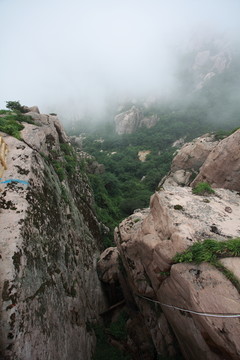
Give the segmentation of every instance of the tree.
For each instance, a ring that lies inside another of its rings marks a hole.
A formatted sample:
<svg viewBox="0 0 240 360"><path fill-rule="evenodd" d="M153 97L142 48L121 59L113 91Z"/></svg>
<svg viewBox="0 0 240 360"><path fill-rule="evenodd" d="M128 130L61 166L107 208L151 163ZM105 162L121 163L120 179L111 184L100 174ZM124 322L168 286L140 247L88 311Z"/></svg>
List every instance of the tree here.
<svg viewBox="0 0 240 360"><path fill-rule="evenodd" d="M14 111L18 111L22 113L24 112L24 108L20 103L19 101L7 101L6 103L6 107L11 110Z"/></svg>

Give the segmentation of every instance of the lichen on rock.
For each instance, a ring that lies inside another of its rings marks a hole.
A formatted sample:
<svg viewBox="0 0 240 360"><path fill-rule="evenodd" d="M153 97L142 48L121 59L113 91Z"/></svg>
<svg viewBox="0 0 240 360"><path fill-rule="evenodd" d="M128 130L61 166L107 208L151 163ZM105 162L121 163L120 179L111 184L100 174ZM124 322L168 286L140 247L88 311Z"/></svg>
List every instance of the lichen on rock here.
<svg viewBox="0 0 240 360"><path fill-rule="evenodd" d="M65 164L62 144L68 144L68 139L56 116L42 115L36 110L30 113L36 124L26 124L21 134L22 142L5 134L4 139L8 146L7 162L8 166L3 175L4 179L20 179L26 181L26 185L15 182L2 184L0 221L1 241L1 257L0 262L1 278L0 283L1 295L1 356L5 358L30 360L35 359L61 358L90 360L95 346L95 337L93 332L87 331L87 323L97 321L99 312L105 307L105 302L96 271L96 264L99 251L100 234L101 228L92 208L93 199L86 177L77 164L74 172L62 181L53 165L54 153Z"/></svg>

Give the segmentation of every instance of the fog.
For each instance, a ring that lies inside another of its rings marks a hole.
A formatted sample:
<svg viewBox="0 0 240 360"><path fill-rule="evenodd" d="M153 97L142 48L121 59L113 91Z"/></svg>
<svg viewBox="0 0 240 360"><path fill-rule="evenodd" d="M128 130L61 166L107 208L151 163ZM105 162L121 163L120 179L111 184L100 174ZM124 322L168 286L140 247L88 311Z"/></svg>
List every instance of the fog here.
<svg viewBox="0 0 240 360"><path fill-rule="evenodd" d="M180 56L201 40L217 36L229 43L237 43L240 32L240 0L137 0L84 0L0 0L1 21L0 26L0 43L1 47L0 66L1 92L0 107L4 109L6 100L18 100L26 106L38 105L42 112L56 112L64 117L81 116L86 110L96 114L102 113L109 101L129 97L170 96L178 86L177 74Z"/></svg>

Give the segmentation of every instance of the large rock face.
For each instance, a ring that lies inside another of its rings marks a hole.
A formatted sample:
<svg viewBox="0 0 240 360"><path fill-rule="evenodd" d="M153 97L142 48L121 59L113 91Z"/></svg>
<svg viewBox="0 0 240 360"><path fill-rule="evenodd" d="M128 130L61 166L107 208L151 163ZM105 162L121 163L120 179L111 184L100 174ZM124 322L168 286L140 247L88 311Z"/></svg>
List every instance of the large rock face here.
<svg viewBox="0 0 240 360"><path fill-rule="evenodd" d="M196 176L200 168L206 160L208 156L218 143L216 140L214 135L206 134L201 136L182 146L178 151L172 162L170 174L162 181L167 185L180 185L182 186L190 184L192 177Z"/></svg>
<svg viewBox="0 0 240 360"><path fill-rule="evenodd" d="M199 90L208 84L209 80L227 71L227 70L232 64L232 51L228 43L221 38L217 36L213 37L210 41L206 41L206 39L195 36L194 39L194 43L192 43L192 50L187 63L188 67L188 71L191 75L193 90Z"/></svg>
<svg viewBox="0 0 240 360"><path fill-rule="evenodd" d="M231 313L240 314L240 294L227 278L214 267L206 263L200 265L192 264L177 264L172 266L170 277L164 281L158 293L158 297L161 302L204 313L222 313L227 314ZM225 318L204 316L178 311L174 309L162 306L164 313L171 325L178 340L181 345L181 349L185 359L235 359L239 359L240 353L240 345L239 341L240 331L239 318Z"/></svg>
<svg viewBox="0 0 240 360"><path fill-rule="evenodd" d="M184 250L195 242L210 238L219 241L240 236L240 206L239 195L229 190L217 189L215 194L208 197L193 195L190 188L176 187L166 187L152 196L149 209L135 213L121 223L115 234L115 240L127 275L127 279L136 303L140 310L151 333L156 348L160 354L169 356L174 354L178 342L185 359L238 359L240 348L238 340L240 335L240 328L238 319L217 319L188 314L162 306L163 314L153 307L151 302L142 297L146 297L161 303L201 312L240 313L239 295L236 289L228 279L215 268L207 264L197 266L193 264L179 264L172 266L172 259L175 254ZM173 334L170 329L166 324L170 324Z"/></svg>
<svg viewBox="0 0 240 360"><path fill-rule="evenodd" d="M120 135L125 134L130 134L134 132L140 127L144 126L148 128L155 126L157 121L157 117L153 115L154 116L145 117L141 110L135 106L132 106L131 110L126 111L115 116L116 133Z"/></svg>
<svg viewBox="0 0 240 360"><path fill-rule="evenodd" d="M149 209L139 210L122 222L115 231L116 250L111 249L111 253L119 252L122 273L134 300L129 301L137 306L151 335L155 348L160 355L170 357L178 354L178 345L185 360L208 360L240 359L240 325L238 317L228 317L229 314L240 314L240 305L239 284L228 279L240 279L240 257L231 257L220 259L218 267L205 263L199 264L191 263L173 264L173 258L177 253L182 252L194 243L209 239L221 241L240 237L240 129L221 141L216 141L214 135L205 135L183 146L174 158L169 176L164 181L160 190L152 196ZM191 182L191 177L199 173L191 186L203 181L213 185L215 192L208 196L193 195L191 187L183 187ZM110 283L110 270L118 269L117 275L120 279L120 268L114 267L114 257L110 264L101 260L102 273L108 275L104 280ZM228 273L228 278L219 269ZM217 314L221 316L208 316Z"/></svg>
<svg viewBox="0 0 240 360"><path fill-rule="evenodd" d="M22 142L3 133L4 139L8 146L7 169L2 176L3 180L14 179L24 181L1 184L0 202L1 210L0 214L1 252L0 264L1 322L0 344L1 348L1 359L22 359L26 360L41 359L91 359L95 344L95 337L86 324L97 320L99 311L104 308L104 301L96 271L96 264L98 253L98 242L100 238L100 226L92 210L92 195L84 174L77 169L62 180L60 175L64 176L65 153L61 149L66 147L67 138L56 116L41 115L36 112L29 113L34 119L36 124L26 124L22 134Z"/></svg>
<svg viewBox="0 0 240 360"><path fill-rule="evenodd" d="M222 140L211 152L202 166L200 170L199 174L194 181L192 185L194 185L202 181L210 183L214 187L218 187L227 188L233 190L240 191L240 128L228 137Z"/></svg>
<svg viewBox="0 0 240 360"><path fill-rule="evenodd" d="M194 73L195 77L195 83L196 89L202 89L210 79L223 72L230 66L232 58L229 52L225 50L220 51L214 54L209 50L204 50L197 52L192 68L192 72Z"/></svg>
<svg viewBox="0 0 240 360"><path fill-rule="evenodd" d="M198 170L202 165L205 161L210 153L215 147L219 143L215 139L214 135L207 134L195 139L192 142L184 144L173 160L171 167L171 171L184 170Z"/></svg>

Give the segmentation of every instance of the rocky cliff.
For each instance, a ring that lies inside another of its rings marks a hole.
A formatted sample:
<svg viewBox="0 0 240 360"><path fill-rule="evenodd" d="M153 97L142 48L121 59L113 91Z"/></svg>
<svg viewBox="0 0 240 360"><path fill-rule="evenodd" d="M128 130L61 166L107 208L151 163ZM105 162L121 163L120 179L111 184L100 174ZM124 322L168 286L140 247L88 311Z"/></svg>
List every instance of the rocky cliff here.
<svg viewBox="0 0 240 360"><path fill-rule="evenodd" d="M199 244L208 239L213 239L217 243L240 237L240 203L238 183L239 179L238 170L240 165L239 152L239 130L229 137L219 142L209 135L185 145L173 161L172 175L182 167L182 171L199 172L200 179L206 179L215 186L215 191L210 194L195 195L190 187L184 187L184 180L179 187L177 180L173 184L167 179L160 190L152 196L149 209L139 210L121 223L115 231L115 240L118 251L112 250L110 255L102 254L99 264L101 281L123 284L122 288L129 291L123 291L129 307L134 304L142 316L144 325L148 330L158 354L162 356L177 356L180 352L186 360L201 359L239 359L240 353L239 337L240 333L239 318L230 316L240 314L239 275L240 257L228 257L215 262L195 262L190 257L188 263L177 263L173 258L178 253L182 253L194 244ZM222 184L224 188L217 188L218 184ZM211 165L213 173L211 178L210 171Z"/></svg>
<svg viewBox="0 0 240 360"><path fill-rule="evenodd" d="M6 159L7 167L2 176L0 199L0 241L1 245L0 266L0 283L1 331L0 335L1 359L21 360L48 359L91 359L96 340L94 334L89 328L89 324L98 321L98 314L104 307L104 299L95 269L99 250L101 228L92 209L92 195L84 172L56 116L41 115L36 107L26 114L32 116L33 124L25 123L21 135L22 140L1 133L8 148Z"/></svg>
<svg viewBox="0 0 240 360"><path fill-rule="evenodd" d="M115 122L116 133L120 135L125 134L130 134L135 132L139 127L143 127L144 126L148 128L155 126L158 119L158 117L154 115L147 117L145 117L143 113L138 107L134 106L132 106L130 110L125 111L115 116L114 120Z"/></svg>

